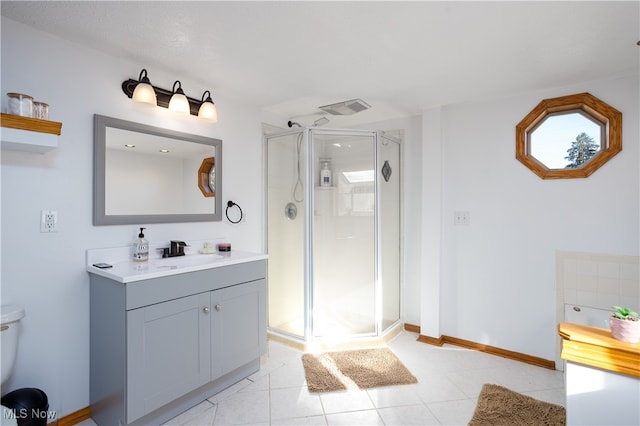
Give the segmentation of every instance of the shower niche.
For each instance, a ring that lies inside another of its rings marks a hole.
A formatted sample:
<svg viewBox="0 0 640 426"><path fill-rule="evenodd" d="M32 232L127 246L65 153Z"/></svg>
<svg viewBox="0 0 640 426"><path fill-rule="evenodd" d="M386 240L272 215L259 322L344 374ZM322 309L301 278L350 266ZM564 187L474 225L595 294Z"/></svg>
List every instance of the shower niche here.
<svg viewBox="0 0 640 426"><path fill-rule="evenodd" d="M302 342L342 342L360 338L380 338L400 323L400 140L381 132L373 131L302 128L265 136L266 150L266 167L268 271L268 326L271 333Z"/></svg>

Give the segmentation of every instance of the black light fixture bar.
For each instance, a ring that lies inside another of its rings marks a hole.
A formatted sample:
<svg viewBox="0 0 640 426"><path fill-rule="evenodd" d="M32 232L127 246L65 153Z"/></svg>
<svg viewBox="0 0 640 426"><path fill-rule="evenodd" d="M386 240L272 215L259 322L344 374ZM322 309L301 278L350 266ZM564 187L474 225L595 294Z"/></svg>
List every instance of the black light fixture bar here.
<svg viewBox="0 0 640 426"><path fill-rule="evenodd" d="M152 85L157 97L157 105L168 109L170 99L174 93L170 90L168 90ZM122 82L122 91L131 99L135 89L139 82L138 80L129 79ZM190 108L190 114L193 115L198 116L199 109L203 102L204 101L187 96Z"/></svg>

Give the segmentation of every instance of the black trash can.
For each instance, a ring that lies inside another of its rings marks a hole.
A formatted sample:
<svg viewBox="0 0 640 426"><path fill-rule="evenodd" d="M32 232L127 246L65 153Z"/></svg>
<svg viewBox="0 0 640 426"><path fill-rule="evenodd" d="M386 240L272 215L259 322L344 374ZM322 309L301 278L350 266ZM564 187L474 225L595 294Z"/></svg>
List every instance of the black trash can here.
<svg viewBox="0 0 640 426"><path fill-rule="evenodd" d="M49 409L48 399L46 393L39 389L35 388L22 388L10 392L1 398L1 405L2 405L14 411L16 421L19 426L46 426L49 420L54 421L54 418L49 419Z"/></svg>

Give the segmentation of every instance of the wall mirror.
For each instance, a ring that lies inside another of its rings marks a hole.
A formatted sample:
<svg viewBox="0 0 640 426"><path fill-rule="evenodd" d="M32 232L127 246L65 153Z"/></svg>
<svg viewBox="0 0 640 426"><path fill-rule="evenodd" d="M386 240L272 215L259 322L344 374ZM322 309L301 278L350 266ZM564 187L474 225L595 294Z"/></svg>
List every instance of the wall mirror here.
<svg viewBox="0 0 640 426"><path fill-rule="evenodd" d="M94 225L104 225L220 221L222 217L221 189L222 151L222 140L204 137L99 115L94 115ZM206 173L206 182L201 178Z"/></svg>
<svg viewBox="0 0 640 426"><path fill-rule="evenodd" d="M589 176L622 150L622 113L588 93L578 94L543 100L516 126L516 158L543 179L583 178Z"/></svg>

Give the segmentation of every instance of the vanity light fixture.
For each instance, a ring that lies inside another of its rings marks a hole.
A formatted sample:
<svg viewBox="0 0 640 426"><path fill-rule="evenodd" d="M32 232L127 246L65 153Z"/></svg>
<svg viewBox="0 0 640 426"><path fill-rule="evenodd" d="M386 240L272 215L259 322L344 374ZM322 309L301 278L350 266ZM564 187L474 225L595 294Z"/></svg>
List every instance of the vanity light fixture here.
<svg viewBox="0 0 640 426"><path fill-rule="evenodd" d="M178 79L174 83L172 91L172 96L169 102L168 109L178 112L185 113L190 113L190 108L188 100L181 87L181 83ZM176 85L178 86L176 90Z"/></svg>
<svg viewBox="0 0 640 426"><path fill-rule="evenodd" d="M132 95L132 99L137 102L150 104L151 105L157 106L157 101L156 94L152 85L147 75L147 70L142 68L139 78L138 82Z"/></svg>
<svg viewBox="0 0 640 426"><path fill-rule="evenodd" d="M198 113L198 117L208 119L214 122L218 121L217 109L211 97L210 91L206 90L202 96L202 103L199 109ZM204 96L208 94L207 98Z"/></svg>
<svg viewBox="0 0 640 426"><path fill-rule="evenodd" d="M146 68L142 70L138 79L129 79L122 82L122 90L128 97L137 102L145 103L159 106L176 111L188 113L213 122L217 122L217 109L211 97L210 91L205 91L201 99L197 99L186 96L183 91L179 80L175 80L172 91L155 86L152 86L148 77Z"/></svg>

